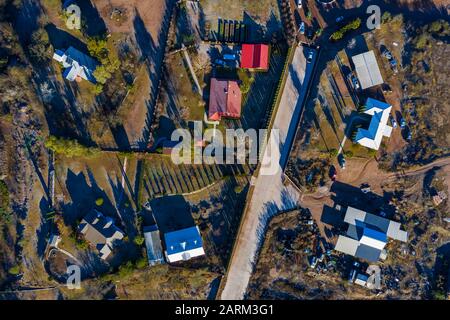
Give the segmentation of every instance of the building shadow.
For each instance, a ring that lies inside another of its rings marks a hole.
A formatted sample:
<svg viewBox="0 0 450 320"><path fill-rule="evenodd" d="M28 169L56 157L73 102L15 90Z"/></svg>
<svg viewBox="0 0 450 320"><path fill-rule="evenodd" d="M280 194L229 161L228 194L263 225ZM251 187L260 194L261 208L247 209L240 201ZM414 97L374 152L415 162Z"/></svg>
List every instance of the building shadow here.
<svg viewBox="0 0 450 320"><path fill-rule="evenodd" d="M191 209L189 204L183 196L176 195L178 196L166 196L154 199L150 201L152 212L159 229L162 234L173 231L194 226L196 225L191 214Z"/></svg>

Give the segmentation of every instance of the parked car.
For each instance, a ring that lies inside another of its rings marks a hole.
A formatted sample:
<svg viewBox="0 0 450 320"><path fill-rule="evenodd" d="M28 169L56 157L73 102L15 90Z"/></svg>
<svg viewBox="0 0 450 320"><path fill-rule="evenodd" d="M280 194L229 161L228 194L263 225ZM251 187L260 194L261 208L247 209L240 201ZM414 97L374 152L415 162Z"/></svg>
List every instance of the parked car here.
<svg viewBox="0 0 450 320"><path fill-rule="evenodd" d="M410 130L407 135L407 136L406 140L409 141L413 140L412 139L412 134Z"/></svg>
<svg viewBox="0 0 450 320"><path fill-rule="evenodd" d="M358 80L356 76L352 73L350 73L348 77L349 77L349 81L350 81L355 90L359 90L360 89L360 85Z"/></svg>
<svg viewBox="0 0 450 320"><path fill-rule="evenodd" d="M305 23L302 21L300 24L299 28L299 32L302 34L306 33L305 32Z"/></svg>
<svg viewBox="0 0 450 320"><path fill-rule="evenodd" d="M397 128L397 124L396 120L392 117L390 117L391 124L393 128Z"/></svg>
<svg viewBox="0 0 450 320"><path fill-rule="evenodd" d="M298 9L301 9L302 7L302 0L296 0Z"/></svg>
<svg viewBox="0 0 450 320"><path fill-rule="evenodd" d="M344 20L344 17L342 16L340 16L336 18L336 23L338 23Z"/></svg>
<svg viewBox="0 0 450 320"><path fill-rule="evenodd" d="M339 159L338 157L339 164L343 170L344 169L346 168L346 162L345 158L341 153Z"/></svg>
<svg viewBox="0 0 450 320"><path fill-rule="evenodd" d="M406 126L406 122L404 118L402 117L400 120L400 126L403 130Z"/></svg>
<svg viewBox="0 0 450 320"><path fill-rule="evenodd" d="M313 50L309 51L308 55L306 61L307 59L307 63L311 63L313 58L313 51L311 51Z"/></svg>
<svg viewBox="0 0 450 320"><path fill-rule="evenodd" d="M382 54L384 56L389 60L392 59L392 53L390 51L386 49Z"/></svg>

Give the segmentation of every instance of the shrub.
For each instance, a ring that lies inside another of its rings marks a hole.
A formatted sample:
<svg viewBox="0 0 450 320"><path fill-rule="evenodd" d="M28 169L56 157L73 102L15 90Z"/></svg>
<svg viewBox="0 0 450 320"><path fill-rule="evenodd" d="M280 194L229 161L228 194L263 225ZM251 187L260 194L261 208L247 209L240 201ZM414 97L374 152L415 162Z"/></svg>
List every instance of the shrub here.
<svg viewBox="0 0 450 320"><path fill-rule="evenodd" d="M355 30L361 27L361 19L359 18L357 18L343 27L339 30L333 33L330 38L335 41L342 39L344 37L345 33L349 32L351 30Z"/></svg>
<svg viewBox="0 0 450 320"><path fill-rule="evenodd" d="M333 148L334 149L330 149L329 153L331 157L336 157L338 154L338 150Z"/></svg>
<svg viewBox="0 0 450 320"><path fill-rule="evenodd" d="M140 259L136 261L136 268L141 269L142 269L148 266L148 262L146 258L144 257L140 258Z"/></svg>
<svg viewBox="0 0 450 320"><path fill-rule="evenodd" d="M144 243L145 239L143 236L139 235L134 238L134 243L139 246L140 246Z"/></svg>
<svg viewBox="0 0 450 320"><path fill-rule="evenodd" d="M9 274L14 275L18 275L20 272L20 266L18 265L16 265L12 267L8 270Z"/></svg>
<svg viewBox="0 0 450 320"><path fill-rule="evenodd" d="M104 199L102 198L98 198L97 200L96 198L95 204L98 206L102 206L104 202Z"/></svg>
<svg viewBox="0 0 450 320"><path fill-rule="evenodd" d="M353 153L351 150L348 150L344 152L345 157L349 158L353 157L354 154Z"/></svg>
<svg viewBox="0 0 450 320"><path fill-rule="evenodd" d="M382 18L382 23L386 23L392 20L392 15L387 11L383 13Z"/></svg>

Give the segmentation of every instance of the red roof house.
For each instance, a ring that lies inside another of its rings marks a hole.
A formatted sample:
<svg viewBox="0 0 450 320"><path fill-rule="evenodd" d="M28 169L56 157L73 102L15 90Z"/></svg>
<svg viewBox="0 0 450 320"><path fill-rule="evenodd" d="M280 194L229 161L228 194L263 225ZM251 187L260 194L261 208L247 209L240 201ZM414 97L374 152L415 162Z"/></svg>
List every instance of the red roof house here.
<svg viewBox="0 0 450 320"><path fill-rule="evenodd" d="M220 80L215 78L211 78L211 83L209 103L209 112L208 119L215 121L220 121L222 117L233 118L239 118L241 113L241 92L237 81L231 80Z"/></svg>
<svg viewBox="0 0 450 320"><path fill-rule="evenodd" d="M241 61L241 68L263 70L267 71L269 68L269 46L265 44L242 44Z"/></svg>

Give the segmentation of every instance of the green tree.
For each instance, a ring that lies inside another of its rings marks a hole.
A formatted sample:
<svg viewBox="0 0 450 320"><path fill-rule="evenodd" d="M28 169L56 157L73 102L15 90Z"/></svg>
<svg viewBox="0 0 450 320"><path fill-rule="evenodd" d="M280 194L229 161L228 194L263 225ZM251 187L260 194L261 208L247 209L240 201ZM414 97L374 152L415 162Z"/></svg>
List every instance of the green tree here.
<svg viewBox="0 0 450 320"><path fill-rule="evenodd" d="M143 236L139 235L134 238L134 243L139 246L140 246L144 243L145 239Z"/></svg>
<svg viewBox="0 0 450 320"><path fill-rule="evenodd" d="M42 28L37 30L32 34L30 43L29 48L30 55L33 60L37 62L43 62L50 59L51 52L51 48L48 35L46 31Z"/></svg>
<svg viewBox="0 0 450 320"><path fill-rule="evenodd" d="M387 11L383 13L382 18L382 23L386 23L392 20L392 15Z"/></svg>

